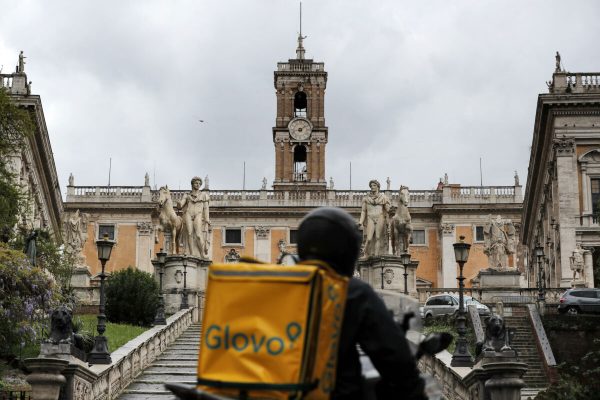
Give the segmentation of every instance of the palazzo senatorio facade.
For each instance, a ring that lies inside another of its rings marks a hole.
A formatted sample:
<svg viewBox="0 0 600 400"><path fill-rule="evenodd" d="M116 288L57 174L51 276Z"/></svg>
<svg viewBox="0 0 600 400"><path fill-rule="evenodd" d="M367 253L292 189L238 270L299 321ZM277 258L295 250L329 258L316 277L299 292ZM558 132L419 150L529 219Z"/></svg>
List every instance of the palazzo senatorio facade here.
<svg viewBox="0 0 600 400"><path fill-rule="evenodd" d="M265 183L255 190L218 190L219 182L211 181L210 188L204 187L210 195L210 217L211 223L209 257L213 262L231 262L242 256L249 256L265 262L277 262L282 252L292 253L296 252L296 233L300 220L312 209L323 206L341 207L351 213L358 221L363 197L368 193L368 182L364 182L364 190L335 190L327 181L325 172L329 129L326 123L326 97L327 75L324 63L306 59L302 38L299 38L295 58L277 64L274 74L274 85L276 90L272 148L263 151L275 151L274 181L269 189ZM436 191L411 188L409 209L412 216L413 236L410 251L413 258L419 261L417 272L417 287L456 288L457 271L452 244L462 236L473 245L465 270L468 286L480 270L488 267L487 257L483 251L483 227L492 216L511 221L519 231L522 209L522 189L516 177L514 186L463 186L441 179ZM94 242L106 232L116 243L106 269L111 272L131 266L153 273L151 261L169 238L160 231L157 208L158 188L152 188L146 178L144 185L120 187L111 186L77 185L70 180L64 205L66 219L78 210L87 216L87 239L83 251L89 273L93 276L101 271ZM392 208L398 204L398 187L390 187L383 177L372 176L382 183L381 190L392 200ZM510 265L523 269L521 254L519 250L509 258ZM185 192L171 190L173 201L177 202ZM203 175L203 171L188 171L188 176ZM145 180L140 170L140 183Z"/></svg>

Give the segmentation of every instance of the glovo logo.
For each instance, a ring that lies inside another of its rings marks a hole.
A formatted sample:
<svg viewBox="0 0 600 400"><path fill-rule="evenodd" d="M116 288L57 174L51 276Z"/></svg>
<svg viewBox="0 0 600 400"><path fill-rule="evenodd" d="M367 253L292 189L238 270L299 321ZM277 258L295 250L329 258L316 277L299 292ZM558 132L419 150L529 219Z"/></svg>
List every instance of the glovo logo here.
<svg viewBox="0 0 600 400"><path fill-rule="evenodd" d="M233 331L228 324L222 326L215 324L210 325L206 331L206 339L205 343L208 349L213 350L233 350L239 352L250 351L254 353L259 353L264 352L272 356L276 356L282 353L286 348L293 349L296 341L302 334L302 328L300 324L296 322L291 322L287 324L285 331L287 337L272 336L268 338L266 335L258 333L246 333Z"/></svg>

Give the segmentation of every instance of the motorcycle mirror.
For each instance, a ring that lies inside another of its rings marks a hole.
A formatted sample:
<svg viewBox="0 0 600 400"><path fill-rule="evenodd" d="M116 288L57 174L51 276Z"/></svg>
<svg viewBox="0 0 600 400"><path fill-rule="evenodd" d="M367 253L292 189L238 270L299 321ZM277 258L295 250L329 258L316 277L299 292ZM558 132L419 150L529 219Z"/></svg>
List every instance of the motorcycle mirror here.
<svg viewBox="0 0 600 400"><path fill-rule="evenodd" d="M419 358L425 354L430 355L434 355L447 348L453 341L453 337L450 333L444 332L438 333L432 333L427 336L419 345L417 353L417 358Z"/></svg>

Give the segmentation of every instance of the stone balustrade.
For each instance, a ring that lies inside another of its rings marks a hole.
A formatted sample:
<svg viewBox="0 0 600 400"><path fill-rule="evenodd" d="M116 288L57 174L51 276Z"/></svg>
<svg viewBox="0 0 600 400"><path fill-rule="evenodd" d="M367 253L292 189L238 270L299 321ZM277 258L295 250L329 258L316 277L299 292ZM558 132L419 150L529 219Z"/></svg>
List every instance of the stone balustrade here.
<svg viewBox="0 0 600 400"><path fill-rule="evenodd" d="M553 74L553 82L550 88L551 92L570 93L600 93L600 72L577 73L573 73L561 71Z"/></svg>
<svg viewBox="0 0 600 400"><path fill-rule="evenodd" d="M483 303L490 303L494 304L498 301L509 304L531 304L535 303L538 293L538 288L512 288L508 290L501 288L465 288L464 295L469 296ZM419 301L422 305L431 296L439 294L452 294L458 296L458 288L418 288L418 295ZM546 288L545 297L547 304L558 304L561 296L567 288Z"/></svg>
<svg viewBox="0 0 600 400"><path fill-rule="evenodd" d="M312 63L295 63L277 62L277 71L280 72L324 72L324 62Z"/></svg>
<svg viewBox="0 0 600 400"><path fill-rule="evenodd" d="M366 190L337 190L303 191L287 190L278 191L268 190L210 190L211 207L316 207L326 205L346 208L351 207L360 208L362 204L362 199L370 192ZM517 204L523 201L521 190L521 186L479 186L455 187L447 186L440 190L410 190L410 207L414 208L425 207L431 207L436 204L487 204L504 203ZM67 186L67 202L98 203L124 202L139 203L156 201L158 197L158 190L152 190L147 186ZM179 201L188 190L171 190L171 195L174 202ZM385 191L393 204L397 204L399 195L397 191Z"/></svg>

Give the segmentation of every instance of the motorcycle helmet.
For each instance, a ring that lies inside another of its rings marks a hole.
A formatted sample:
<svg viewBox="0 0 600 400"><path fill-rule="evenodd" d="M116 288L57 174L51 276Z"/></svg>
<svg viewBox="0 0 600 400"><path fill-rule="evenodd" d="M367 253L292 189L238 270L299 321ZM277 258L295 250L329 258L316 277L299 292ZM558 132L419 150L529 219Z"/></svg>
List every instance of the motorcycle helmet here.
<svg viewBox="0 0 600 400"><path fill-rule="evenodd" d="M350 214L340 208L322 207L311 212L301 221L298 231L298 254L301 261L313 259L321 260L327 263L340 274L351 277L354 272L356 262L358 258L362 242L362 236L354 219Z"/></svg>

